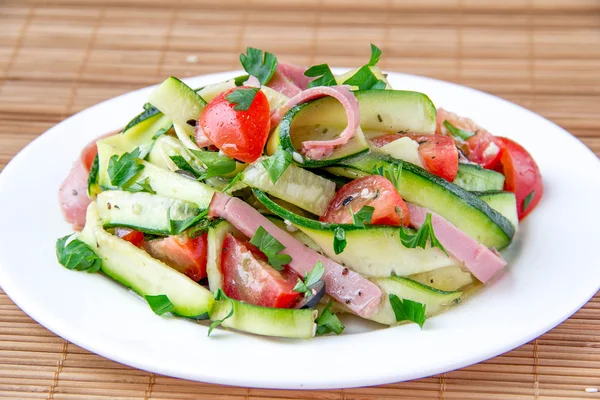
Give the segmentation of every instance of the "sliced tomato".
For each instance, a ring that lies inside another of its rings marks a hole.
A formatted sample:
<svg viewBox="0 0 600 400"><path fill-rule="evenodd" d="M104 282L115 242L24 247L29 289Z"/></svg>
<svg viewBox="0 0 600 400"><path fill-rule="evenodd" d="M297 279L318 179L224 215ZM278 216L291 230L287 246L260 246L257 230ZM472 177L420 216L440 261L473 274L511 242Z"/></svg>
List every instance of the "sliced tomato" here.
<svg viewBox="0 0 600 400"><path fill-rule="evenodd" d="M243 301L252 304L266 307L285 308L291 308L297 301L301 294L292 291L299 277L288 269L278 271L271 267L257 249L248 242L243 242L228 233L223 242L221 262L221 269L223 276L223 289L226 295L234 299Z"/></svg>
<svg viewBox="0 0 600 400"><path fill-rule="evenodd" d="M242 86L224 92L215 97L204 109L200 115L198 123L203 132L213 144L228 156L246 162L253 162L261 155L267 140L270 128L270 107L266 97L262 91L257 91L253 101L247 110L234 110L236 104L229 101L226 97L234 91L256 89Z"/></svg>
<svg viewBox="0 0 600 400"><path fill-rule="evenodd" d="M198 281L207 276L206 268L207 262L207 232L197 237L193 238L184 235L176 236L171 236L161 239L152 240L145 243L144 247L147 252L154 257L162 261L173 268L186 275L194 281Z"/></svg>
<svg viewBox="0 0 600 400"><path fill-rule="evenodd" d="M507 138L497 137L496 139L501 147L501 152L500 165L497 169L505 175L505 181L504 190L515 193L517 204L517 208L519 219L521 219L528 215L537 205L543 195L543 184L541 174L539 168L531 156L522 146Z"/></svg>
<svg viewBox="0 0 600 400"><path fill-rule="evenodd" d="M119 237L124 240L128 241L137 247L141 247L144 242L144 234L139 231L126 228L115 228L115 235Z"/></svg>
<svg viewBox="0 0 600 400"><path fill-rule="evenodd" d="M451 135L445 126L443 121L447 121L455 127L455 128L474 133L474 135L465 140L455 138L456 143L467 156L469 161L480 164L483 168L494 169L498 164L500 160L500 146L496 139L496 137L470 119L465 117L461 117L456 114L440 108L437 112L437 134Z"/></svg>
<svg viewBox="0 0 600 400"><path fill-rule="evenodd" d="M390 181L382 176L375 175L371 175L354 180L343 186L336 194L330 203L325 213L319 221L340 224L352 224L353 220L350 210L355 213L361 210L363 206L369 206L375 208L370 223L377 225L407 226L410 220L407 206Z"/></svg>
<svg viewBox="0 0 600 400"><path fill-rule="evenodd" d="M374 138L372 141L376 147L380 147L400 138L404 137L408 137L419 143L419 154L428 171L451 182L453 181L458 170L458 151L452 138L444 135L397 134L392 134Z"/></svg>

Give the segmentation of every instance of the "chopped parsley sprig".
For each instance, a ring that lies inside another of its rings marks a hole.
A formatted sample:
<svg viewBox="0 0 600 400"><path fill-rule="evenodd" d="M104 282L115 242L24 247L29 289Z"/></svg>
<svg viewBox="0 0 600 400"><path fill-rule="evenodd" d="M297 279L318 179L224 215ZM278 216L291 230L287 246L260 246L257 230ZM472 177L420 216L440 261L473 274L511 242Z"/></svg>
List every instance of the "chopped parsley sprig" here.
<svg viewBox="0 0 600 400"><path fill-rule="evenodd" d="M255 233L250 242L252 244L267 256L269 264L275 269L279 271L283 270L283 266L290 263L292 261L292 257L286 254L279 253L286 248L271 235L261 226L260 226Z"/></svg>
<svg viewBox="0 0 600 400"><path fill-rule="evenodd" d="M431 214L428 213L424 222L417 232L413 234L409 232L403 227L399 230L400 240L403 245L408 248L414 248L419 247L424 249L429 239L431 247L439 247L447 256L448 253L436 237L434 231L432 223Z"/></svg>

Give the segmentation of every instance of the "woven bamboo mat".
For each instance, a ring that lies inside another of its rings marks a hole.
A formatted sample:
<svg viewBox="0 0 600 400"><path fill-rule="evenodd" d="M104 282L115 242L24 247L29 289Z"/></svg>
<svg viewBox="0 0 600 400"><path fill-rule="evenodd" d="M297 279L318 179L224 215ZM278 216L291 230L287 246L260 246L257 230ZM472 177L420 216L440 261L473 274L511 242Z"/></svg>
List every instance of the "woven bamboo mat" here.
<svg viewBox="0 0 600 400"><path fill-rule="evenodd" d="M169 74L183 77L237 68L237 54L248 45L270 50L286 61L309 65L321 62L350 66L363 64L369 41L383 48L382 66L386 69L431 76L488 91L529 108L568 129L600 156L600 0L386 0L233 0L227 1L105 0L53 0L0 2L0 169L31 140L66 117L100 101L159 81ZM600 394L585 389L600 388L600 294L563 324L538 339L504 355L474 366L417 381L362 389L300 392L234 388L178 380L132 369L90 353L58 337L35 323L0 292L0 397L56 399L344 399L400 398L405 399L600 399Z"/></svg>

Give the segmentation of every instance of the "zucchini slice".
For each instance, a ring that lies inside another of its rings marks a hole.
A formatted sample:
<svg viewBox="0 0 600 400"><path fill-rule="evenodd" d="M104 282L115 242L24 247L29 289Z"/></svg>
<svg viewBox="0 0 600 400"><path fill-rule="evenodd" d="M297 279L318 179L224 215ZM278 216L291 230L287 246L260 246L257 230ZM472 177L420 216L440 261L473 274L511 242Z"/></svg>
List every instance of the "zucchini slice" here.
<svg viewBox="0 0 600 400"><path fill-rule="evenodd" d="M509 220L517 231L519 226L519 222L517 212L516 198L514 193L503 191L488 191L484 192L474 192L472 193L482 200Z"/></svg>
<svg viewBox="0 0 600 400"><path fill-rule="evenodd" d="M228 232L237 236L242 234L231 224L225 220L220 220L210 227L209 227L208 232L207 271L207 275L210 289L213 293L222 288L221 257L223 241Z"/></svg>
<svg viewBox="0 0 600 400"><path fill-rule="evenodd" d="M515 233L512 223L500 213L473 194L413 164L382 155L372 153L340 162L338 166L353 168L368 174L384 174L387 178L390 173L397 175L401 170L396 189L406 202L407 201L429 209L445 218L458 228L479 242L490 248L502 249L509 245ZM336 170L343 173L345 170Z"/></svg>
<svg viewBox="0 0 600 400"><path fill-rule="evenodd" d="M96 203L91 203L87 211L85 228L78 238L91 247L102 260L102 272L126 286L132 289L141 296L166 294L174 306L173 313L184 317L199 318L209 313L214 303L212 293L183 274L170 267L128 242L108 233L103 229L101 220Z"/></svg>
<svg viewBox="0 0 600 400"><path fill-rule="evenodd" d="M191 120L197 121L202 109L206 106L206 101L196 92L180 80L171 76L158 86L150 95L148 101L155 107L170 118L174 122L182 125Z"/></svg>
<svg viewBox="0 0 600 400"><path fill-rule="evenodd" d="M465 164L461 163L458 168L457 175L452 183L468 191L481 191L502 190L504 186L505 177L500 173L492 170L486 169L474 164Z"/></svg>
<svg viewBox="0 0 600 400"><path fill-rule="evenodd" d="M449 266L461 265L454 257L448 256L437 247L415 248L407 248L403 246L399 238L399 228L395 227L376 225L368 225L362 228L351 225L341 225L324 223L297 215L278 205L263 192L253 188L253 193L262 204L272 213L288 221L314 241L322 250L325 255L333 260L346 266L359 273L368 277L387 277L392 274L405 276ZM339 226L345 230L347 246L341 254L335 254L333 247L335 231Z"/></svg>

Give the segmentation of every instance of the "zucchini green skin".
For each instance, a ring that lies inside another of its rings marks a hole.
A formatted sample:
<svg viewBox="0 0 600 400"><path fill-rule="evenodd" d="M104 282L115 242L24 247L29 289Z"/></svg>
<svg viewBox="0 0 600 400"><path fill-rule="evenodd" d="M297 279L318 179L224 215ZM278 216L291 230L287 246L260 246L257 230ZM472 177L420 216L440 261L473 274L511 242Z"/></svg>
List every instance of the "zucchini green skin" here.
<svg viewBox="0 0 600 400"><path fill-rule="evenodd" d="M491 207L503 215L512 223L516 230L518 230L519 224L515 193L499 190L497 191L471 192L486 203Z"/></svg>
<svg viewBox="0 0 600 400"><path fill-rule="evenodd" d="M515 229L510 221L479 198L471 193L413 164L394 159L388 156L372 153L340 162L338 166L354 168L369 174L377 174L377 168L401 168L401 175L396 188L399 194L407 201L426 208L445 218L455 226L479 242L488 247L500 250L509 245L515 233Z"/></svg>
<svg viewBox="0 0 600 400"><path fill-rule="evenodd" d="M460 264L454 257L449 257L439 248L426 247L425 249L404 247L399 238L400 227L373 225L367 225L363 227L358 227L354 225L345 225L324 223L300 216L289 211L275 203L262 192L256 189L252 191L257 199L271 212L288 221L310 238L322 251L326 256L339 263L346 266L359 273L369 277L387 277L392 274L405 276L434 270L440 268L451 266L456 266ZM336 254L333 247L335 230L341 227L345 232L347 245L343 252Z"/></svg>
<svg viewBox="0 0 600 400"><path fill-rule="evenodd" d="M156 259L152 258L149 254L130 243L104 231L97 208L96 203L92 203L88 208L85 228L78 238L91 247L102 260L102 272L131 289L142 296L165 294L174 306L173 313L185 317L196 318L210 312L214 303L212 293L186 276Z"/></svg>
<svg viewBox="0 0 600 400"><path fill-rule="evenodd" d="M458 169L457 174L452 183L468 191L479 191L502 190L504 186L505 177L501 173L470 164L464 164L460 163Z"/></svg>
<svg viewBox="0 0 600 400"><path fill-rule="evenodd" d="M296 309L274 308L262 307L230 299L216 301L209 314L211 320L222 320L228 315L233 307L233 314L222 322L221 326L259 335L292 338L309 339L315 336L316 330L315 320L317 316L318 311L313 309Z"/></svg>
<svg viewBox="0 0 600 400"><path fill-rule="evenodd" d="M224 238L229 233L235 236L242 235L232 224L225 220L221 220L209 227L207 241L208 245L207 250L207 275L210 289L213 293L222 288L221 257Z"/></svg>
<svg viewBox="0 0 600 400"><path fill-rule="evenodd" d="M205 100L196 92L180 80L171 76L158 86L149 96L149 102L156 108L173 120L173 122L180 124L186 124L188 120L197 120L202 110L207 104Z"/></svg>
<svg viewBox="0 0 600 400"><path fill-rule="evenodd" d="M370 279L380 287L385 294L380 311L370 319L380 323L388 325L393 325L397 324L395 316L389 300L389 295L394 294L401 299L406 299L418 302L426 306L425 316L429 317L438 314L448 308L462 296L462 292L458 291L449 292L436 289L407 278L395 276L385 278L376 278Z"/></svg>

